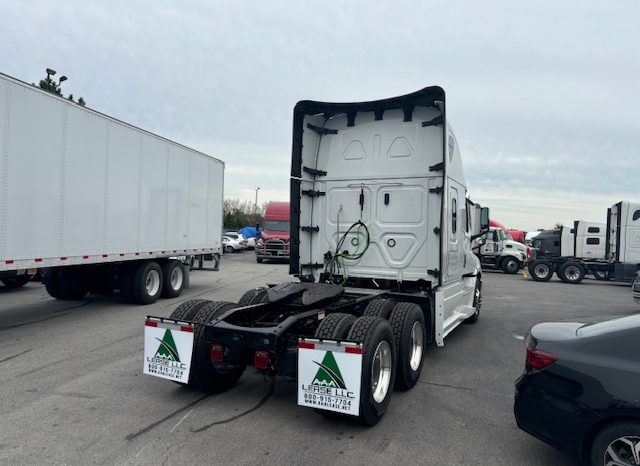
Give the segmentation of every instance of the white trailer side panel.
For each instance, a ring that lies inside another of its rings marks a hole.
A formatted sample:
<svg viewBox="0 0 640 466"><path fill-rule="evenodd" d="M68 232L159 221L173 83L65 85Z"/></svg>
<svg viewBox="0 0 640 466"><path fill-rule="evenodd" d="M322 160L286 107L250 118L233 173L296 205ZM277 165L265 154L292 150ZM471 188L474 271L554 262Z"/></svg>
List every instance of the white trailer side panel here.
<svg viewBox="0 0 640 466"><path fill-rule="evenodd" d="M218 160L40 90L0 74L0 270L114 261L150 257L218 252L221 246L224 164Z"/></svg>

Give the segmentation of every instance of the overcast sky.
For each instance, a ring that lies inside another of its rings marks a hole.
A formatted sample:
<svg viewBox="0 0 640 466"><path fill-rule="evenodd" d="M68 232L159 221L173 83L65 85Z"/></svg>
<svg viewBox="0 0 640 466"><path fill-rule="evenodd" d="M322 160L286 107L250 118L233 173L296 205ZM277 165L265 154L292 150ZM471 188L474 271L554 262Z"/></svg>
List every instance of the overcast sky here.
<svg viewBox="0 0 640 466"><path fill-rule="evenodd" d="M576 1L551 2L482 1L303 1L106 1L75 0L59 2L32 0L21 2L0 1L0 71L28 82L38 82L48 66L69 77L62 90L84 98L92 108L220 158L226 162L226 197L253 200L256 186L261 188L259 201L288 199L292 109L298 100L359 101L402 95L429 85L441 85L447 92L448 116L460 143L471 198L492 209L492 217L513 228L533 229L581 219L605 222L606 208L622 199L640 201L640 0L602 2Z"/></svg>

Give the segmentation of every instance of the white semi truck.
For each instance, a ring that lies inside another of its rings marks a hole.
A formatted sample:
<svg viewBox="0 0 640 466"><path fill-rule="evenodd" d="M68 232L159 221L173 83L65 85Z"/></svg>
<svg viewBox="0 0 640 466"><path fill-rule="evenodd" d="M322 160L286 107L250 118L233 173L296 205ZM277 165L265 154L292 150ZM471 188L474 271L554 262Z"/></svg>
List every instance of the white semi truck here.
<svg viewBox="0 0 640 466"><path fill-rule="evenodd" d="M220 253L221 245L224 165L221 161L84 107L0 73L0 279L9 286L22 286L36 269L42 269L47 290L51 296L61 299L80 299L90 292L107 292L118 289L125 300L142 304L154 302L159 296L172 297L179 295L186 281L188 271L177 258L192 255Z"/></svg>
<svg viewBox="0 0 640 466"><path fill-rule="evenodd" d="M294 109L291 175L291 246L290 271L299 281L270 285L246 292L237 303L192 300L178 306L168 318L150 316L146 319L144 372L215 393L233 387L248 365L264 373L298 382L298 403L325 413L335 412L356 417L371 426L383 417L392 396L393 387L412 388L419 380L427 344L443 345L446 336L460 324L479 320L482 284L480 262L471 249L471 239L484 233L474 230L474 225L488 229L488 209L481 211L481 222L471 222L475 206L468 200L459 147L446 118L445 92L439 87L429 87L408 95L379 101L340 104L302 101Z"/></svg>
<svg viewBox="0 0 640 466"><path fill-rule="evenodd" d="M491 227L484 240L484 244L480 246L478 255L483 266L502 270L505 274L516 274L526 263L528 259L528 248L524 244L514 241L506 230L495 227Z"/></svg>
<svg viewBox="0 0 640 466"><path fill-rule="evenodd" d="M574 222L573 228L564 227L543 231L532 240L533 260L529 265L529 272L535 281L549 281L554 272L566 283L579 284L588 273L593 274L597 279L614 280L631 282L640 268L640 203L622 201L613 205L607 212L607 224L583 221Z"/></svg>

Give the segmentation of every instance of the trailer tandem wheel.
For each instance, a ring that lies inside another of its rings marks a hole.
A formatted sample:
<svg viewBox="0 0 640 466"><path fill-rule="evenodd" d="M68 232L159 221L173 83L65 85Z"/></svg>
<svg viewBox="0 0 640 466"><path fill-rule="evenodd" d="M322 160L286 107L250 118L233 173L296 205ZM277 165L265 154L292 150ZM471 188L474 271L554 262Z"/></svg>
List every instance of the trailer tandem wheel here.
<svg viewBox="0 0 640 466"><path fill-rule="evenodd" d="M45 286L48 293L54 298L64 300L78 300L84 298L88 291L84 278L80 270L73 267L56 267L49 269L46 275Z"/></svg>
<svg viewBox="0 0 640 466"><path fill-rule="evenodd" d="M426 327L424 315L420 306L414 303L403 302L395 305L389 319L395 339L396 352L396 371L395 386L402 389L410 389L414 387L420 376L423 365L426 346Z"/></svg>
<svg viewBox="0 0 640 466"><path fill-rule="evenodd" d="M395 377L395 356L396 350L393 332L388 321L379 317L364 316L357 319L351 328L347 337L348 340L359 342L363 344L363 353L360 398L360 421L372 427L384 416L392 395L392 384Z"/></svg>
<svg viewBox="0 0 640 466"><path fill-rule="evenodd" d="M160 296L163 290L163 276L162 269L158 263L154 261L141 262L136 269L133 275L133 298L136 303L145 305L154 303Z"/></svg>
<svg viewBox="0 0 640 466"><path fill-rule="evenodd" d="M131 304L135 303L134 290L134 276L138 262L126 262L121 264L119 270L119 285L120 295L124 302Z"/></svg>
<svg viewBox="0 0 640 466"><path fill-rule="evenodd" d="M222 369L213 365L210 356L210 346L205 339L205 332L206 324L225 311L238 307L237 304L229 302L216 302L215 301L206 304L198 311L193 319L195 328L194 335L194 343L191 367L191 371L188 385L194 387L198 387L208 392L215 393L219 393L225 391L235 385L243 373L246 367L246 362L240 362L236 365L231 367Z"/></svg>
<svg viewBox="0 0 640 466"><path fill-rule="evenodd" d="M175 259L171 259L162 265L163 279L163 285L161 295L165 298L174 298L180 295L183 290L185 280L183 267L180 261Z"/></svg>

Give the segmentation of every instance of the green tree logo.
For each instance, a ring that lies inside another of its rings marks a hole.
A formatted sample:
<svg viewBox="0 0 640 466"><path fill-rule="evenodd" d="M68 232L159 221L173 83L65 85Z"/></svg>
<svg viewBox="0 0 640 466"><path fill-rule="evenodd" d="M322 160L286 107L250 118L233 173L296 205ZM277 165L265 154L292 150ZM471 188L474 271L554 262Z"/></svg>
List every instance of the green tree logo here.
<svg viewBox="0 0 640 466"><path fill-rule="evenodd" d="M180 360L177 348L171 332L169 329L166 329L164 335L162 339L156 338L160 343L159 347L155 355L156 358L160 358L178 362L180 362Z"/></svg>
<svg viewBox="0 0 640 466"><path fill-rule="evenodd" d="M346 389L346 385L343 378L337 363L331 351L327 351L321 363L314 361L319 367L319 368L311 385L316 385L334 388Z"/></svg>

